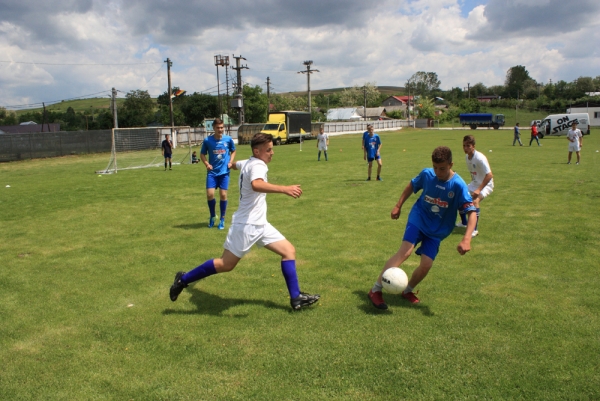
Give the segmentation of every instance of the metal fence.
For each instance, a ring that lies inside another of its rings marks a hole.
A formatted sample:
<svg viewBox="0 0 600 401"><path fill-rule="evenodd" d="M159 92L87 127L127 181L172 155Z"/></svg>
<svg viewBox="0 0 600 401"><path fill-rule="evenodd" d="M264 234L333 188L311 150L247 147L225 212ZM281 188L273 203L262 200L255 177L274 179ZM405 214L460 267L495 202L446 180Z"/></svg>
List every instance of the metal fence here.
<svg viewBox="0 0 600 401"><path fill-rule="evenodd" d="M53 157L70 155L91 153L110 152L111 148L111 130L97 130L95 131L65 131L36 133L0 134L0 162L13 161L27 159Z"/></svg>

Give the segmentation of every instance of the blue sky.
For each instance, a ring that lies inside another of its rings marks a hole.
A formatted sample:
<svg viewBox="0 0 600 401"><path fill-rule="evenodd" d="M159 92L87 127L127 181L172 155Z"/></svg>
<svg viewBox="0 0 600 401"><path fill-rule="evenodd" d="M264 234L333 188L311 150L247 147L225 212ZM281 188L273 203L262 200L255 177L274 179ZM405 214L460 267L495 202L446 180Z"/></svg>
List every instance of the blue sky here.
<svg viewBox="0 0 600 401"><path fill-rule="evenodd" d="M379 0L376 4L355 0L305 0L298 2L279 0L170 0L44 0L0 0L0 106L11 108L96 94L105 97L113 86L122 96L130 90L143 89L155 97L167 90L166 57L173 61L172 84L190 92L215 92L217 81L213 58L216 54L243 56L249 69L242 72L244 82L265 89L267 76L272 80L272 91L280 93L306 89L306 76L296 73L304 68L303 61L310 59L319 72L312 75L311 88L320 89L358 85L370 82L380 85L402 86L411 75L418 71L437 72L443 89L481 82L488 86L502 84L510 66L524 65L534 79L546 84L550 79L572 81L580 76L600 76L600 48L592 44L600 42L600 3L596 0L488 0ZM224 83L225 75L222 69L219 76Z"/></svg>

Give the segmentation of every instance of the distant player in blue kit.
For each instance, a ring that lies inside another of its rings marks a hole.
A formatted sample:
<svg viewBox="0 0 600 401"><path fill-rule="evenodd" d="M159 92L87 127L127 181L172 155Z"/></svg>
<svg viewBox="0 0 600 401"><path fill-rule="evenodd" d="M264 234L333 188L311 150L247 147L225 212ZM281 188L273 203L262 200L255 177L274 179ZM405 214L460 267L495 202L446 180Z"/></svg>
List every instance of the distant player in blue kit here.
<svg viewBox="0 0 600 401"><path fill-rule="evenodd" d="M375 159L378 165L377 174L377 180L382 181L380 175L382 166L382 162L380 152L382 145L380 137L375 133L372 125L368 125L368 134L364 136L364 144L365 154L368 164L368 176L367 181L371 181L372 163Z"/></svg>
<svg viewBox="0 0 600 401"><path fill-rule="evenodd" d="M206 189L207 199L210 215L208 226L212 228L214 225L216 214L216 202L214 194L216 188L220 188L220 221L218 227L220 230L224 229L227 204L227 194L229 183L230 173L230 169L235 159L236 149L232 138L227 135L223 135L224 131L224 124L222 120L218 118L214 120L213 126L215 134L206 138L202 144L200 157L207 169ZM208 161L206 156L208 153Z"/></svg>
<svg viewBox="0 0 600 401"><path fill-rule="evenodd" d="M388 307L383 298L381 281L383 273L390 267L399 267L412 253L415 247L420 243L420 247L416 249L416 254L421 256L420 264L413 272L407 287L401 295L405 299L414 304L421 302L412 291L427 275L437 255L441 241L447 237L453 230L458 211L468 213L468 223L466 232L457 248L458 252L462 255L470 251L470 244L476 221L473 203L466 184L462 178L452 170L452 153L450 149L442 146L435 149L432 155L433 168L427 168L421 171L416 177L412 179L402 193L398 202L391 212L391 218L397 220L401 213L402 206L412 193L422 192L410 211L403 239L399 250L386 263L377 280L368 295L374 306L379 309L387 309Z"/></svg>

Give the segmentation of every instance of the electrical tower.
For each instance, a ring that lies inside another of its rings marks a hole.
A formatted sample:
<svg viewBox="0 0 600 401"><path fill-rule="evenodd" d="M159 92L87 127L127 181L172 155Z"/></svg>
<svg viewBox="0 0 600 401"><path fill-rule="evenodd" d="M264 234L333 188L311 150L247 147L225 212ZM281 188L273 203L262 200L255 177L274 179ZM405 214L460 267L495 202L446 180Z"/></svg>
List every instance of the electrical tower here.
<svg viewBox="0 0 600 401"><path fill-rule="evenodd" d="M218 92L218 100L219 118L223 119L223 113L221 99L220 91L219 70L219 66L225 67L226 73L227 75L227 69L229 65L229 56L215 55L214 58L214 62L217 69L217 76L218 86L217 84Z"/></svg>
<svg viewBox="0 0 600 401"><path fill-rule="evenodd" d="M321 71L315 69L311 69L311 65L313 64L313 60L308 60L303 62L303 63L306 67L306 71L300 71L297 73L306 74L307 76L308 98L308 109L310 113L312 113L311 100L310 78L310 75L314 72L319 72Z"/></svg>

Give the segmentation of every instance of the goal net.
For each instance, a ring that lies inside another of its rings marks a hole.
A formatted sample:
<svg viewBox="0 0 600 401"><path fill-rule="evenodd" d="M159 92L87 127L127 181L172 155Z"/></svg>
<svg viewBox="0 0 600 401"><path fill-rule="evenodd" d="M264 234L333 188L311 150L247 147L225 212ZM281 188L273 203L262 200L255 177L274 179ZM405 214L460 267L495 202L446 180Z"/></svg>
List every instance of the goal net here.
<svg viewBox="0 0 600 401"><path fill-rule="evenodd" d="M168 134L173 144L171 161L173 165L191 163L191 157L194 147L201 145L206 135L204 129L187 127L153 127L151 128L120 128L112 129L112 143L110 160L106 168L95 173L100 174L109 174L124 170L164 166L164 158L162 154L162 142Z"/></svg>

